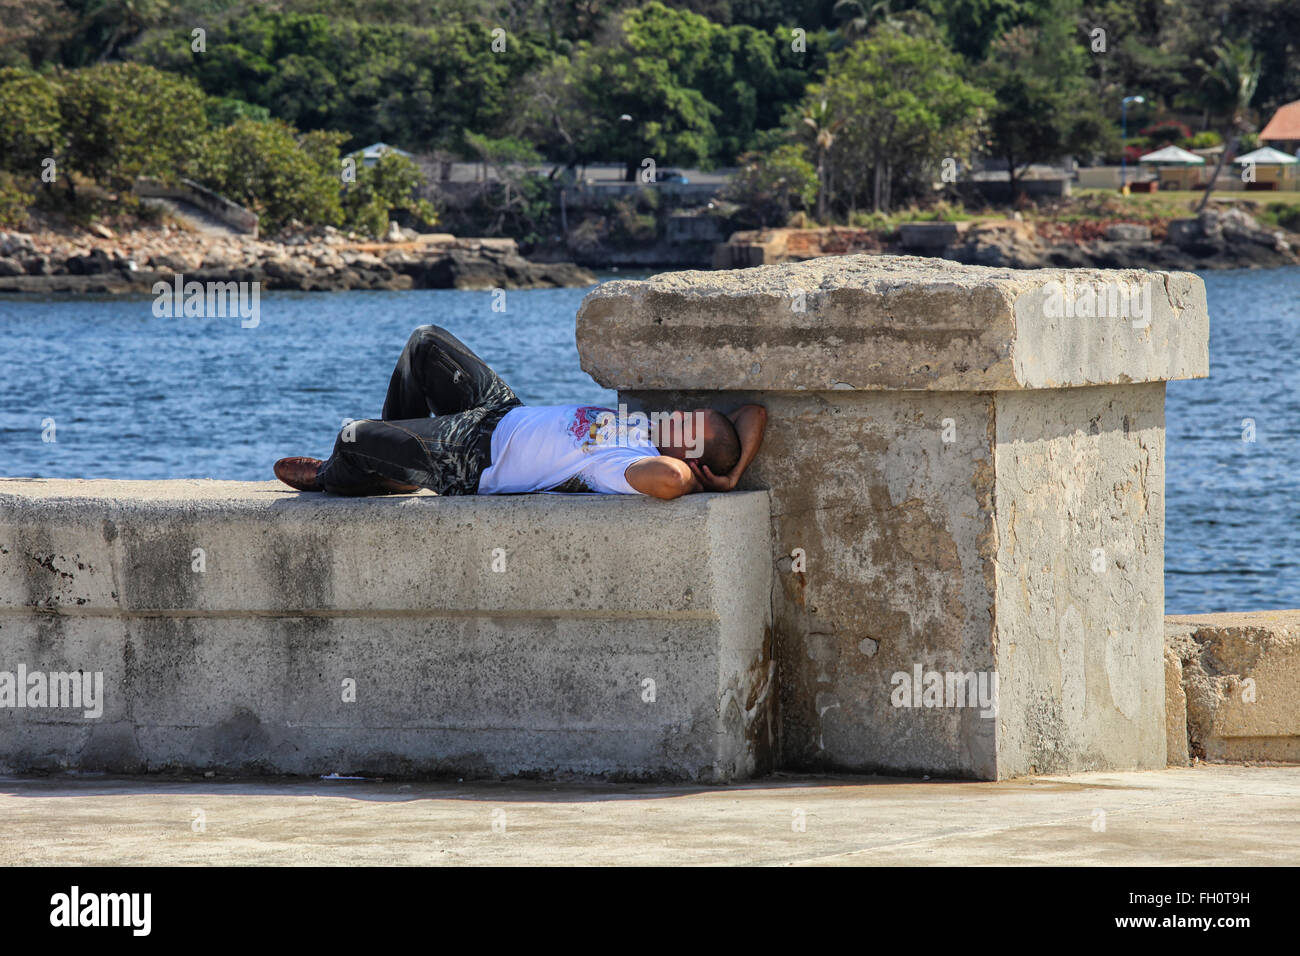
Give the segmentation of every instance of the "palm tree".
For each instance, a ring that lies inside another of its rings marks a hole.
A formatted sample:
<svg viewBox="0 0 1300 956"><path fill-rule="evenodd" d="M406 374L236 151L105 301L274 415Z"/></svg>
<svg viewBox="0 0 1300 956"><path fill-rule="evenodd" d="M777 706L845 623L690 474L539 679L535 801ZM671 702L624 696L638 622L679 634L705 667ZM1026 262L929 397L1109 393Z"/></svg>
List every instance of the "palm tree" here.
<svg viewBox="0 0 1300 956"><path fill-rule="evenodd" d="M818 179L817 218L819 223L824 223L826 219L826 205L829 190L826 178L825 161L840 128L844 125L845 119L832 117L826 98L805 108L801 119L811 135L816 161L815 165Z"/></svg>
<svg viewBox="0 0 1300 956"><path fill-rule="evenodd" d="M846 44L851 43L869 33L874 25L883 24L893 29L904 30L915 21L916 15L912 10L896 15L893 6L893 0L877 0L869 5L862 0L837 0L832 10L833 19L841 22L839 31Z"/></svg>
<svg viewBox="0 0 1300 956"><path fill-rule="evenodd" d="M1206 206L1229 153L1236 153L1242 134L1248 130L1247 109L1257 89L1261 68L1262 57L1246 42L1227 41L1212 48L1217 61L1212 65L1198 59L1198 64L1205 72L1206 83L1230 120L1222 151L1204 194L1196 210L1198 215Z"/></svg>
<svg viewBox="0 0 1300 956"><path fill-rule="evenodd" d="M841 21L840 31L849 42L867 33L870 25L867 12L861 0L837 0L832 11L833 18L837 21Z"/></svg>

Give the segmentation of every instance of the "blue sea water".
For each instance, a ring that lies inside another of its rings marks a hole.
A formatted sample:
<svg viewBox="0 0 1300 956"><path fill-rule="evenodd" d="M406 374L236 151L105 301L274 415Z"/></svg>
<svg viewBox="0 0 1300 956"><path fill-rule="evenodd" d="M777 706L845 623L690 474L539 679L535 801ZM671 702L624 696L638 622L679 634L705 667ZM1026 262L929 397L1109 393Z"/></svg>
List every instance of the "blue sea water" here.
<svg viewBox="0 0 1300 956"><path fill-rule="evenodd" d="M344 419L378 416L392 364L413 327L430 322L444 326L480 353L529 404L612 403L616 397L581 372L574 339L574 315L586 289L507 292L505 312L494 311L491 292L438 291L262 294L259 325L245 329L237 319L158 319L150 298L0 297L0 476L267 479L271 461L288 454L326 456ZM1169 384L1167 402L1166 609L1169 614L1300 606L1300 405L1294 363L1300 352L1300 269L1205 274L1211 317L1211 379ZM1254 442L1242 441L1245 418L1254 421ZM55 442L41 440L46 421L53 420Z"/></svg>
<svg viewBox="0 0 1300 956"><path fill-rule="evenodd" d="M1211 319L1209 379L1169 382L1166 405L1166 612L1174 614L1300 607L1300 375L1300 268L1204 273Z"/></svg>

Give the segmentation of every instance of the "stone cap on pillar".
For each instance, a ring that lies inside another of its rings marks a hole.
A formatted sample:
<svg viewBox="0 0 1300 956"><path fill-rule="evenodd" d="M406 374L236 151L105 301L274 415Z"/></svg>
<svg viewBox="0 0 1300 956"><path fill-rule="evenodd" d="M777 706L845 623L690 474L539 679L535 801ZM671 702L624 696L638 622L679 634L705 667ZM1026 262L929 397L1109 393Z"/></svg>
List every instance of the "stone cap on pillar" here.
<svg viewBox="0 0 1300 956"><path fill-rule="evenodd" d="M587 294L577 315L577 340L583 368L602 386L618 389L741 390L889 390L992 391L1149 382L1208 376L1208 314L1203 281L1192 273L1081 269L1016 270L967 265L921 257L854 255L730 271L685 271L661 274L644 281L610 281Z"/></svg>

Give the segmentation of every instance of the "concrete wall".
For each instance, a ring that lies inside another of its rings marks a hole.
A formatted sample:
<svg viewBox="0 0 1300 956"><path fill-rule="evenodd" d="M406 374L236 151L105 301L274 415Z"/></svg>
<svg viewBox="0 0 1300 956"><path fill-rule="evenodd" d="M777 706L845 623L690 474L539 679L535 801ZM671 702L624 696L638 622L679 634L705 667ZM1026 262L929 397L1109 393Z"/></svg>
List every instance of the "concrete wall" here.
<svg viewBox="0 0 1300 956"><path fill-rule="evenodd" d="M359 500L295 494L277 483L0 480L0 672L103 672L105 707L98 719L69 708L5 706L0 673L0 770L72 769L126 772L180 768L247 772L413 774L582 774L719 781L750 775L770 767L772 681L768 496L764 493L693 496L669 503L632 497L544 496L445 499L426 494ZM347 679L356 681L355 703L343 700Z"/></svg>
<svg viewBox="0 0 1300 956"><path fill-rule="evenodd" d="M996 652L1001 694L999 767L1008 775L1077 771L1117 766L1150 768L1164 764L1165 729L1162 651L1164 512L1164 384L997 392L995 490L997 499Z"/></svg>
<svg viewBox="0 0 1300 956"><path fill-rule="evenodd" d="M839 769L935 772L971 777L993 776L997 765L992 721L966 709L891 707L892 675L923 663L925 669L993 671L991 632L994 618L992 502L981 481L992 472L992 396L914 392L904 395L844 390L812 393L740 392L726 395L726 407L756 400L769 409L764 448L746 476L746 486L772 489L776 648L780 674L782 764L789 769ZM716 392L631 390L619 393L631 409L692 408L718 403ZM943 443L941 421L951 416L961 423L959 442ZM890 733L863 733L863 728L889 723Z"/></svg>
<svg viewBox="0 0 1300 956"><path fill-rule="evenodd" d="M726 403L763 402L770 413L767 441L746 482L773 490L776 648L781 675L782 763L790 768L934 772L978 778L1164 765L1163 669L1151 666L1162 654L1164 425L1162 383L1107 388L1087 388L1028 393L743 392L726 395ZM892 707L893 675L919 665L926 670L999 674L997 723L971 708ZM621 392L630 408L701 407L717 401L716 392ZM807 571L793 571L795 548L804 551ZM890 732L862 733L862 726L883 724ZM952 442L942 440L946 419L953 421Z"/></svg>
<svg viewBox="0 0 1300 956"><path fill-rule="evenodd" d="M260 217L252 211L189 179L183 179L175 185L168 185L152 179L139 179L134 188L135 194L145 197L159 197L181 200L201 208L231 228L255 238L258 234Z"/></svg>
<svg viewBox="0 0 1300 956"><path fill-rule="evenodd" d="M1169 752L1170 765L1186 765L1193 758L1211 761L1248 761L1300 763L1300 702L1295 691L1300 684L1300 609L1177 616L1165 618L1165 649Z"/></svg>
<svg viewBox="0 0 1300 956"><path fill-rule="evenodd" d="M1208 322L1203 287L1194 275L1130 271L992 269L910 257L851 256L731 272L683 273L606 284L588 295L579 313L578 342L585 369L631 405L649 410L762 403L769 411L765 446L741 485L772 493L776 653L780 666L780 764L793 769L914 772L993 779L1037 772L1158 767L1166 764L1162 651L1164 381L1208 374ZM1149 316L1138 322L1100 315L1056 315L1048 302L1054 285L1143 284L1151 295ZM996 714L947 694L936 703L896 696L918 670L924 681L957 674L999 680Z"/></svg>

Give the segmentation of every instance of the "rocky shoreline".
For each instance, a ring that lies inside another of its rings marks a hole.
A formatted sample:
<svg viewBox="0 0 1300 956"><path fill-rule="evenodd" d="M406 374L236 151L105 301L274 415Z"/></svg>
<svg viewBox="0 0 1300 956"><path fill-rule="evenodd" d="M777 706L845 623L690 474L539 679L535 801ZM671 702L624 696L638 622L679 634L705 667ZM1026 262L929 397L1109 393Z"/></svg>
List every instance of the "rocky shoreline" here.
<svg viewBox="0 0 1300 956"><path fill-rule="evenodd" d="M1116 219L1065 219L1032 221L1020 218L904 223L895 231L848 228L784 228L739 232L714 250L713 268L738 268L846 254L901 254L952 260L963 264L1018 269L1059 268L1137 268L1166 271L1209 271L1222 269L1273 268L1300 264L1300 236L1262 225L1242 209L1209 209L1196 217L1137 223Z"/></svg>
<svg viewBox="0 0 1300 956"><path fill-rule="evenodd" d="M135 230L117 235L102 225L92 234L72 238L47 234L0 233L0 292L25 293L149 294L158 281L170 282L179 274L188 282L257 282L265 290L338 291L361 289L513 289L583 287L596 283L595 274L571 263L539 263L522 258L513 239L459 239L446 234L422 235L407 233L397 242L364 242L331 229L274 242L246 238L200 235L167 227Z"/></svg>
<svg viewBox="0 0 1300 956"><path fill-rule="evenodd" d="M157 282L172 282L179 274L187 282L257 282L265 290L317 291L439 289L477 290L587 287L597 282L594 272L571 262L529 260L520 254L514 239L468 238L394 230L384 242L366 241L330 228L271 241L198 233L163 225L115 233L96 224L74 236L53 232L0 234L0 293L150 294ZM852 253L903 253L1003 268L1139 268L1174 271L1283 267L1300 264L1300 237L1262 225L1241 209L1208 209L1196 217L1149 224L1118 222L1030 222L1019 219L908 223L893 235L850 229L782 229L736 234L713 251L713 268L731 268ZM709 268L709 262L691 261L664 268Z"/></svg>
<svg viewBox="0 0 1300 956"><path fill-rule="evenodd" d="M1248 268L1273 268L1300 264L1295 237L1277 229L1266 228L1242 210L1206 210L1195 218L1175 219L1155 228L1142 224L1116 223L1098 227L1099 235L1091 238L1074 236L1068 230L1011 221L974 225L957 241L944 246L943 257L964 263L1025 269L1049 267L1134 268L1169 271L1205 271Z"/></svg>

